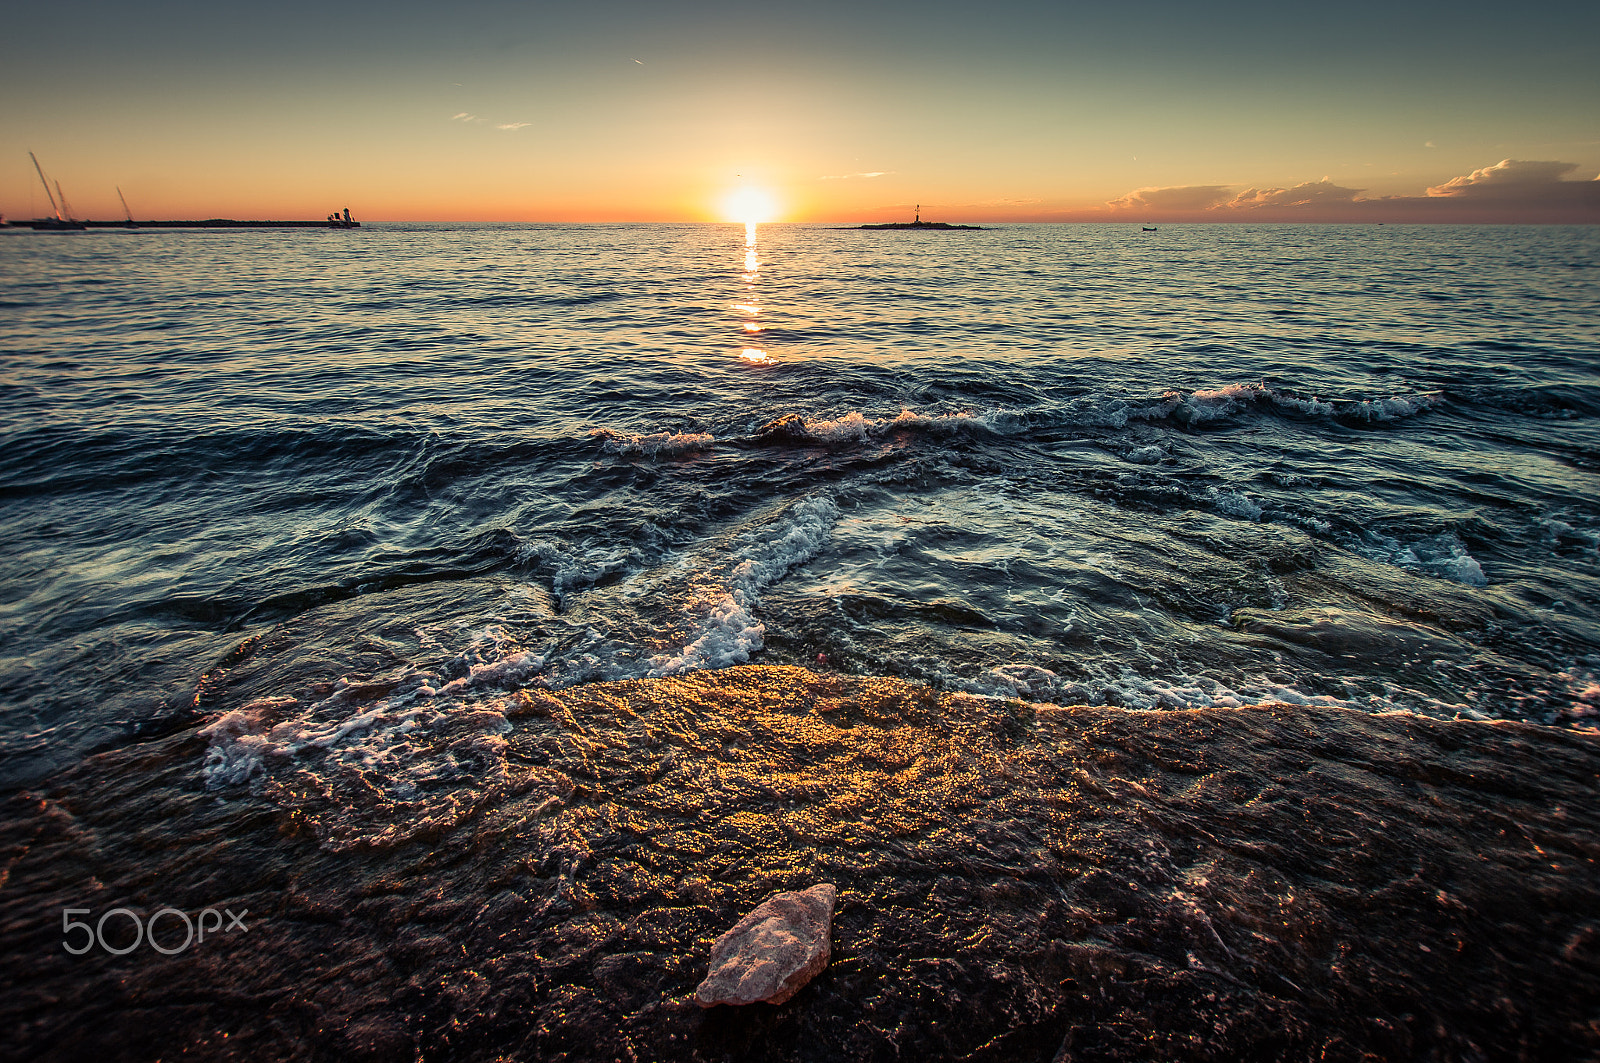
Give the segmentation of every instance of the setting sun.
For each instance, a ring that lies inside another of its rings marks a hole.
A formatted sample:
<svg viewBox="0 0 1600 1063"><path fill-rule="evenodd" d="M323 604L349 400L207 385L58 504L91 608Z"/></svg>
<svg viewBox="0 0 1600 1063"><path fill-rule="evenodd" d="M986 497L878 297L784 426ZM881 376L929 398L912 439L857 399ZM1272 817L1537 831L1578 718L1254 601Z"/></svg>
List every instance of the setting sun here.
<svg viewBox="0 0 1600 1063"><path fill-rule="evenodd" d="M731 191L724 196L722 202L722 212L725 220L743 223L747 225L773 221L777 213L777 203L773 194L764 189L747 186Z"/></svg>

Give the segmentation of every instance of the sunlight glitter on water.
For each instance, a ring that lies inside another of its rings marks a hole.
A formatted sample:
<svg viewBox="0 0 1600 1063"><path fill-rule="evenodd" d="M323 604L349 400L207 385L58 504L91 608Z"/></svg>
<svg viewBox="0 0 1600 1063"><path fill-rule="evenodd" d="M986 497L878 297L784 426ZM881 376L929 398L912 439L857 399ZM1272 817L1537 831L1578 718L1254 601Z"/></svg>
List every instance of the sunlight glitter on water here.
<svg viewBox="0 0 1600 1063"><path fill-rule="evenodd" d="M9 233L0 266L13 324L13 373L0 406L0 580L14 595L1 617L1 746L20 775L192 701L193 682L244 636L266 633L316 605L425 581L447 590L463 574L499 574L549 594L635 655L680 617L619 593L692 557L716 571L720 551L784 506L822 490L873 534L843 533L762 594L767 656L921 678L949 689L1010 689L1024 665L1033 684L1131 704L1271 684L1349 703L1569 721L1600 674L1600 488L1590 456L1600 447L1592 230L1177 226L1157 245L1112 226L1011 226L951 237L763 225L759 275L742 270L756 233L725 226L372 226L355 241L274 232L90 234L70 242ZM590 674L577 636L552 650L564 676ZM850 596L808 591L810 578L856 582Z"/></svg>

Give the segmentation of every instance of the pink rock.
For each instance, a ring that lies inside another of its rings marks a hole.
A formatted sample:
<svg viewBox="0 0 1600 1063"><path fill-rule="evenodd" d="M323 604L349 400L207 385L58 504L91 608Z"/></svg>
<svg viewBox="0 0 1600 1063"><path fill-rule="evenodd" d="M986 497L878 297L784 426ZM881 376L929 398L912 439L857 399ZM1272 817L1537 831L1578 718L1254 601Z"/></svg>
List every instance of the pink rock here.
<svg viewBox="0 0 1600 1063"><path fill-rule="evenodd" d="M696 990L695 999L702 1008L724 1003L742 1005L762 1000L781 1005L827 966L831 953L831 922L837 894L832 884L821 884L802 891L780 893L769 898L717 939L712 948L708 975Z"/></svg>

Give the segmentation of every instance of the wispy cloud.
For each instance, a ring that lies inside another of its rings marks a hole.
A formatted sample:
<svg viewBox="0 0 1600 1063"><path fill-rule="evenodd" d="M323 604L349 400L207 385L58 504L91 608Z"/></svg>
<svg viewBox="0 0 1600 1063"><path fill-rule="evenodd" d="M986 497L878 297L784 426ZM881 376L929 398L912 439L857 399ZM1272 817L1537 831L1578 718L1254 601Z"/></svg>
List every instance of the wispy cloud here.
<svg viewBox="0 0 1600 1063"><path fill-rule="evenodd" d="M841 180L874 178L883 176L894 173L891 171L873 171L839 175L825 175L819 178L821 180Z"/></svg>
<svg viewBox="0 0 1600 1063"><path fill-rule="evenodd" d="M489 119L467 112L460 112L451 116L451 121L457 121L467 124L492 125L496 130L513 131L528 127L532 123L524 122L496 123Z"/></svg>

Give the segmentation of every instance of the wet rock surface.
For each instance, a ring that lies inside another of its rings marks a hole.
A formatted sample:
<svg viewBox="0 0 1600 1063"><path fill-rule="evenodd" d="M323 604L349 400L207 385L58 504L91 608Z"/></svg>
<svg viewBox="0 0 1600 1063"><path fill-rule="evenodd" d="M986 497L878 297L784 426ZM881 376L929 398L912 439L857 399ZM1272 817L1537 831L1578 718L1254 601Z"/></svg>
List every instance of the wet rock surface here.
<svg viewBox="0 0 1600 1063"><path fill-rule="evenodd" d="M780 893L764 902L718 939L712 946L708 976L696 990L695 1001L705 1007L721 1004L741 1005L762 1001L778 1005L786 1002L827 966L831 951L831 923L838 893L830 883L804 890Z"/></svg>
<svg viewBox="0 0 1600 1063"><path fill-rule="evenodd" d="M207 743L196 728L103 754L5 801L0 819L0 1026L10 1058L581 1059L1580 1059L1600 1055L1600 739L1554 728L1283 707L1154 712L1044 706L943 695L896 681L751 666L665 679L508 694L458 711L501 713L510 725L495 747L505 769L449 818L432 814L438 793L414 798L425 823L406 823L407 802L352 785L318 786L313 762L220 795L197 780ZM836 884L832 962L784 1007L700 1008L694 999L719 935L775 892ZM89 921L114 908L247 911L248 932L217 933L177 954L63 950L62 909L90 909ZM394 832L351 831L379 810Z"/></svg>

